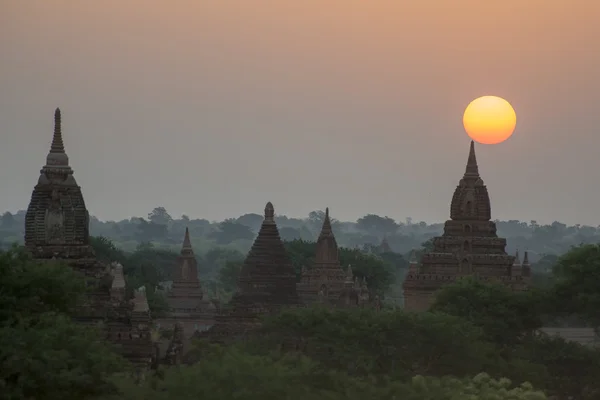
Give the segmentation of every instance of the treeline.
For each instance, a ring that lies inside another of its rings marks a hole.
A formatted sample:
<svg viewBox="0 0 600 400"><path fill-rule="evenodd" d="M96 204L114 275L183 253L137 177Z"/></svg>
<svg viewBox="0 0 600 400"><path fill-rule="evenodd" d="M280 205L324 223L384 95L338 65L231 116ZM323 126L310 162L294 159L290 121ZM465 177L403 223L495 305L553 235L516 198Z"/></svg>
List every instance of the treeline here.
<svg viewBox="0 0 600 400"><path fill-rule="evenodd" d="M110 238L119 248L133 252L140 243L150 242L161 248L175 250L180 246L186 227L189 227L194 247L201 255L216 247L225 247L246 254L263 220L263 215L251 213L217 222L200 219L191 219L184 215L179 218L173 218L164 207L157 207L144 218L135 217L119 221L103 221L91 216L90 229L92 235ZM393 252L405 255L431 238L443 232L443 222L432 224L413 221L410 217L401 222L385 216L368 214L353 222L332 221L338 243L345 248L368 250L376 249L385 237ZM511 220L507 221L496 221L499 235L508 239L507 251L512 254L518 249L529 251L530 260L534 262L548 255L561 255L575 245L600 242L600 231L597 227L582 225L568 226L559 222L541 226L535 221L526 222ZM286 216L276 216L282 239L289 241L296 240L315 241L324 217L324 210L310 212L306 218L290 218ZM0 218L0 244L5 248L15 242L22 243L25 211L14 213L5 212Z"/></svg>
<svg viewBox="0 0 600 400"><path fill-rule="evenodd" d="M546 320L566 317L575 318L592 327L599 327L600 245L584 245L575 248L559 258L553 270L553 280L545 287L515 294L504 287L465 279L440 291L431 312L407 313L395 308L386 308L379 312L368 309L328 310L317 307L286 311L265 320L261 329L243 342L226 346L214 346L199 340L183 360L191 365L161 366L150 372L140 385L133 381L128 364L122 360L94 329L77 326L69 318L85 288L80 276L58 264L42 268L17 247L0 255L0 398L89 399L117 400L216 399L256 400L261 399L414 399L448 400L457 399L541 400L546 398L592 400L600 397L600 350L546 336L538 331Z"/></svg>

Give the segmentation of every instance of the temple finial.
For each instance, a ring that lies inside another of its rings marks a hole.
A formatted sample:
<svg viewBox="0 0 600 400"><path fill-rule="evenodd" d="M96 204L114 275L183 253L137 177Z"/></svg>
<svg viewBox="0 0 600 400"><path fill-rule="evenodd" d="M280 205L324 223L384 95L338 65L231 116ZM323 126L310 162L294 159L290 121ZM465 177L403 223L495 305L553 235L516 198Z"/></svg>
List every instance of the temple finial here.
<svg viewBox="0 0 600 400"><path fill-rule="evenodd" d="M61 112L59 108L56 108L54 116L54 131L52 143L50 153L65 153L64 144L62 139L61 120Z"/></svg>
<svg viewBox="0 0 600 400"><path fill-rule="evenodd" d="M274 222L274 208L272 203L270 202L268 202L265 207L265 213L264 217L265 221L272 222Z"/></svg>
<svg viewBox="0 0 600 400"><path fill-rule="evenodd" d="M65 152L63 140L62 136L61 123L61 113L59 108L56 108L54 116L54 130L53 137L50 150L46 162L46 166L50 167L54 167L65 168L69 166L69 161L68 157Z"/></svg>
<svg viewBox="0 0 600 400"><path fill-rule="evenodd" d="M520 258L519 251L517 248L515 255L515 259L513 265L517 265L515 266L521 265L520 262Z"/></svg>
<svg viewBox="0 0 600 400"><path fill-rule="evenodd" d="M325 211L325 215L321 231L320 236L328 235L332 233L331 220L330 222L329 212L329 208L327 207Z"/></svg>
<svg viewBox="0 0 600 400"><path fill-rule="evenodd" d="M475 151L474 141L472 139L470 146L470 150L469 152L468 159L466 167L465 176L478 177L479 177L479 174L477 161Z"/></svg>
<svg viewBox="0 0 600 400"><path fill-rule="evenodd" d="M528 253L526 250L524 253L524 256L522 265L524 266L528 266L530 265L528 257Z"/></svg>
<svg viewBox="0 0 600 400"><path fill-rule="evenodd" d="M191 240L190 241L189 231L188 227L186 227L184 239L182 247L182 251L192 249Z"/></svg>
<svg viewBox="0 0 600 400"><path fill-rule="evenodd" d="M409 262L411 264L418 264L415 250L413 249L411 252Z"/></svg>

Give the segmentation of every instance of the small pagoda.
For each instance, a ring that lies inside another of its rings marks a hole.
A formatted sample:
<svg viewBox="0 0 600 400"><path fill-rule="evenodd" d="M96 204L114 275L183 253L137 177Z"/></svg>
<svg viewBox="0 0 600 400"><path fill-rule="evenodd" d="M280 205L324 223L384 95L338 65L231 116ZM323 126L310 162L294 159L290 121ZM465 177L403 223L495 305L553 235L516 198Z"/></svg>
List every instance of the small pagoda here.
<svg viewBox="0 0 600 400"><path fill-rule="evenodd" d="M96 259L89 237L89 216L81 190L74 177L64 146L61 125L61 113L57 107L54 116L54 132L49 153L32 194L25 217L25 246L37 262L59 262L68 266L85 277L88 289L86 297L77 308L74 318L80 323L92 325L103 325L107 330L107 336L121 348L123 355L138 366L143 368L150 365L153 352L149 339L148 315L143 324L138 317L145 314L134 311L134 303L125 298L125 284L122 267L117 264L111 266L103 264ZM144 295L136 301L137 309L147 309L147 302ZM139 304L145 302L145 307Z"/></svg>
<svg viewBox="0 0 600 400"><path fill-rule="evenodd" d="M479 174L474 142L471 141L466 170L455 191L451 203L449 220L445 222L443 235L433 239L434 250L424 254L420 264L412 260L404 284L404 308L411 311L420 311L427 310L433 302L436 290L468 275L480 280L501 282L514 290L527 290L530 273L529 265L516 264L515 257L507 254L505 250L506 240L497 236L496 224L491 219L491 207L488 191Z"/></svg>
<svg viewBox="0 0 600 400"><path fill-rule="evenodd" d="M188 228L186 228L183 244L173 272L173 284L167 295L167 302L169 306L169 310L166 316L155 321L161 328L174 327L178 325L184 338L189 338L197 331L201 332L209 329L214 323L218 308L216 303L208 299L203 290L198 274L198 264L192 247Z"/></svg>
<svg viewBox="0 0 600 400"><path fill-rule="evenodd" d="M332 306L336 305L345 287L347 278L347 274L339 263L339 248L333 232L329 215L329 208L326 208L325 215L321 231L317 240L315 259L314 265L310 268L303 268L300 281L297 285L297 291L302 300L306 305L318 303L328 306ZM351 282L354 276L350 276Z"/></svg>
<svg viewBox="0 0 600 400"><path fill-rule="evenodd" d="M286 307L296 307L300 305L300 300L296 290L296 277L294 269L281 240L274 218L274 206L269 201L265 208L264 219L257 237L242 267L238 280L236 292L231 301L216 318L215 325L200 337L206 337L215 342L223 342L244 337L248 333L260 326L260 316L274 314Z"/></svg>

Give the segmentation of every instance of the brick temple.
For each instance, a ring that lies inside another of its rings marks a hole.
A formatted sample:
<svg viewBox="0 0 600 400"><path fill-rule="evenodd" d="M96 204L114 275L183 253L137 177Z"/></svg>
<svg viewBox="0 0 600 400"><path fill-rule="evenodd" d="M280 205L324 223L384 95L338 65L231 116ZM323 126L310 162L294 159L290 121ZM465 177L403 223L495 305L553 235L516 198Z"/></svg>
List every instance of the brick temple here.
<svg viewBox="0 0 600 400"><path fill-rule="evenodd" d="M316 249L314 265L310 268L302 268L301 278L297 286L298 293L304 305L319 304L330 307L339 307L343 308L364 306L369 303L369 294L365 280L359 280L354 277L350 265L344 271L339 260L339 248L332 229L329 213L329 208L326 208L324 221L318 238L316 242Z"/></svg>
<svg viewBox="0 0 600 400"><path fill-rule="evenodd" d="M191 244L188 227L186 229L182 247L173 272L173 283L167 294L166 299L170 310L165 317L155 320L160 328L169 328L178 325L179 333L182 337L188 339L196 332L201 332L209 329L214 323L218 308L218 303L208 299L208 295L203 290L198 274L198 264Z"/></svg>
<svg viewBox="0 0 600 400"><path fill-rule="evenodd" d="M226 342L233 339L242 338L254 329L260 326L260 316L274 314L286 307L298 307L301 303L296 288L296 277L294 269L286 251L274 219L274 206L269 202L265 208L263 223L242 267L238 280L237 289L230 302L216 317L216 322L209 330L200 336L216 342Z"/></svg>
<svg viewBox="0 0 600 400"><path fill-rule="evenodd" d="M413 258L403 285L404 291L404 308L411 311L420 311L427 310L433 302L436 291L445 285L468 275L486 281L499 281L514 290L523 290L527 288L531 273L526 252L524 262L521 264L517 257L508 255L505 250L507 240L497 236L496 224L491 220L491 207L488 191L479 173L473 140L471 143L465 172L456 189L452 198L450 210L450 219L445 222L443 235L433 239L433 250L424 254L419 265Z"/></svg>
<svg viewBox="0 0 600 400"><path fill-rule="evenodd" d="M120 347L123 355L139 367L149 366L154 353L150 335L151 322L147 301L143 292L137 292L134 301L128 301L125 297L125 284L122 268L117 264L111 266L103 264L97 260L89 239L89 216L80 187L75 180L64 146L61 127L61 113L57 107L54 117L54 132L50 149L36 185L33 190L30 202L26 213L25 232L25 246L38 262L61 262L84 276L89 290L76 312L75 318L78 322L92 325L101 325L106 328L108 338Z"/></svg>

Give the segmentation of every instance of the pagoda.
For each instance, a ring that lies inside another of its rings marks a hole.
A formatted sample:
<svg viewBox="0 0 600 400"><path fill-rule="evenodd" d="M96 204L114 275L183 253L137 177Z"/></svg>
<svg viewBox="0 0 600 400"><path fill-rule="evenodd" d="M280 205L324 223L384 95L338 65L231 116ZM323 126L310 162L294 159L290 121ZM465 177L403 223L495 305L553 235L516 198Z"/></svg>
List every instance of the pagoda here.
<svg viewBox="0 0 600 400"><path fill-rule="evenodd" d="M98 261L90 244L89 229L89 217L81 190L74 177L64 146L61 127L61 113L57 107L54 116L54 132L49 153L32 194L25 217L25 246L37 262L60 262L81 274L85 278L88 291L75 312L74 318L78 322L91 325L101 325L107 328L107 337L120 346L123 355L137 365L142 367L149 366L154 351L149 344L149 331L146 324L136 324L134 316L134 304L125 298L125 283L121 265L116 264L109 266ZM144 296L136 303L140 309L139 302L147 302Z"/></svg>
<svg viewBox="0 0 600 400"><path fill-rule="evenodd" d="M300 281L297 285L297 291L303 302L308 305L309 304L319 303L328 306L334 306L337 302L345 287L345 283L347 276L339 261L339 248L333 232L329 215L329 209L326 207L325 216L321 231L317 240L316 247L315 261L312 268L303 268ZM349 278L353 279L353 275Z"/></svg>
<svg viewBox="0 0 600 400"><path fill-rule="evenodd" d="M445 222L443 235L433 239L433 250L424 254L420 264L412 261L404 283L404 308L411 311L420 311L427 310L434 300L435 292L443 286L467 276L472 276L479 280L500 282L515 290L523 290L527 288L531 270L528 265L515 265L515 257L507 254L505 250L506 240L497 236L496 224L491 219L491 207L488 191L479 174L474 142L471 141L466 170L455 191L451 203L449 220Z"/></svg>
<svg viewBox="0 0 600 400"><path fill-rule="evenodd" d="M236 291L229 305L216 318L215 325L200 337L208 337L211 341L222 342L243 337L251 331L260 326L260 316L274 314L286 307L295 307L301 305L296 289L296 275L279 234L274 218L274 206L269 202L265 208L264 219L258 234L241 269Z"/></svg>
<svg viewBox="0 0 600 400"><path fill-rule="evenodd" d="M217 306L214 302L207 299L198 276L198 264L191 244L188 227L186 230L180 254L177 259L176 266L173 272L173 284L167 295L169 310L166 316L156 321L160 327L173 327L178 326L184 338L190 338L197 331L204 331L210 328L214 323L214 319L217 312Z"/></svg>

